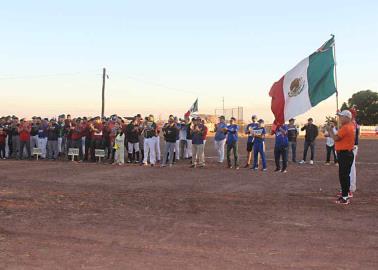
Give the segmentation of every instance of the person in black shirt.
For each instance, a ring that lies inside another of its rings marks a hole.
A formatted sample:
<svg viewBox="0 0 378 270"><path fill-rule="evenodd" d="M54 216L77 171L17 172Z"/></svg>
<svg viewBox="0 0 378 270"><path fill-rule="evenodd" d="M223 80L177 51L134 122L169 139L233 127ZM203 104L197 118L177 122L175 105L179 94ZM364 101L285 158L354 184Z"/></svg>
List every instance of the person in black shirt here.
<svg viewBox="0 0 378 270"><path fill-rule="evenodd" d="M47 149L48 153L47 157L51 160L53 160L57 159L59 154L58 143L59 131L59 127L55 119L51 119L49 123L48 122L47 133Z"/></svg>
<svg viewBox="0 0 378 270"><path fill-rule="evenodd" d="M308 122L308 123L301 128L302 131L306 131L304 145L303 159L298 163L303 164L307 161L306 160L308 148L310 148L311 152L311 157L310 162L311 166L314 162L315 146L315 142L316 138L318 135L318 128L317 126L313 124L313 119L309 117Z"/></svg>
<svg viewBox="0 0 378 270"><path fill-rule="evenodd" d="M134 163L138 163L139 161L140 156L139 139L140 130L138 121L137 117L135 117L132 122L127 125L126 130L126 138L128 146L127 148L128 150L128 162L130 162L134 161Z"/></svg>
<svg viewBox="0 0 378 270"><path fill-rule="evenodd" d="M292 152L292 162L296 162L296 151L297 141L298 131L296 126L295 125L295 119L291 118L289 121L289 124L287 125L288 129L287 132L289 145L288 154L290 153L290 148Z"/></svg>
<svg viewBox="0 0 378 270"><path fill-rule="evenodd" d="M165 167L167 163L167 159L169 158L169 162L168 162L170 167L172 166L174 157L174 153L176 142L177 136L179 132L179 130L175 122L175 118L171 115L167 124L164 125L163 129L162 129L165 141L165 148L162 163L162 167Z"/></svg>

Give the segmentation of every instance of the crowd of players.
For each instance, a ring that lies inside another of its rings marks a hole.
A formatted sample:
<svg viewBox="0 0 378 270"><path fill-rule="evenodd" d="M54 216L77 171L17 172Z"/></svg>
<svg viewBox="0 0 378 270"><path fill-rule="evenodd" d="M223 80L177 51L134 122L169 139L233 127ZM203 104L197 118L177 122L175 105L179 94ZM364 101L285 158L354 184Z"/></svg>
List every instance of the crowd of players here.
<svg viewBox="0 0 378 270"><path fill-rule="evenodd" d="M171 115L166 123L160 126L155 121L152 115L143 118L140 114L127 119L114 115L108 118L73 118L69 115L61 115L56 119L33 117L31 121L14 117L0 117L0 158L27 159L32 159L33 149L37 148L41 149L41 158L52 160L68 158L70 148L79 149L79 155L75 158L80 162L96 162L95 149L105 149L105 159L115 164L134 163L153 166L157 164L163 166L172 166L178 159L191 159L191 167L201 167L205 166L204 150L208 133L208 129L203 120L199 117L179 119ZM248 136L246 148L247 156L245 168L258 169L258 161L261 160L263 172L267 169L264 143L266 132L263 119L259 119L254 114L244 131L240 131L235 118L230 118L227 124L225 117L221 116L215 127L214 145L219 163L223 163L226 155L227 164L229 168L239 169L239 134L244 133ZM294 119L290 119L287 125L278 126L273 133L275 137L274 155L276 163L276 171L287 172L288 156L291 151L291 162L296 162L296 150L298 130ZM308 149L312 150L309 163L313 165L315 152L315 141L319 133L318 128L310 117L307 124L301 128L306 131L303 158L299 163L303 165L306 161ZM330 158L332 153L337 164L333 140L325 130L327 157L326 164L330 164ZM165 143L163 147L163 156L160 152L160 133L162 133ZM233 153L233 161L230 157ZM356 145L359 141L357 136Z"/></svg>

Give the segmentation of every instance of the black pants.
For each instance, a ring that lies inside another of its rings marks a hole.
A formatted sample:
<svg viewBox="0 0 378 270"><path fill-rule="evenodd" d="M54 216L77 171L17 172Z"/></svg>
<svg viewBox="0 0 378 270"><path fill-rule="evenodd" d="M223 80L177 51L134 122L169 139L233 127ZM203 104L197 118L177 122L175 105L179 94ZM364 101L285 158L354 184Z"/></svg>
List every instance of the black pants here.
<svg viewBox="0 0 378 270"><path fill-rule="evenodd" d="M5 145L6 147L5 142L4 144L0 144L0 158L5 158Z"/></svg>
<svg viewBox="0 0 378 270"><path fill-rule="evenodd" d="M72 140L71 143L72 148L78 148L79 150L79 160L83 160L82 142L82 139L80 138L76 140Z"/></svg>
<svg viewBox="0 0 378 270"><path fill-rule="evenodd" d="M274 149L274 153L275 159L276 169L279 170L281 169L280 162L281 157L282 155L282 171L286 170L287 169L288 151L288 147L275 147Z"/></svg>
<svg viewBox="0 0 378 270"><path fill-rule="evenodd" d="M86 135L85 142L85 149L84 160L87 161L88 161L89 156L89 152L91 145L91 139L87 136Z"/></svg>
<svg viewBox="0 0 378 270"><path fill-rule="evenodd" d="M334 161L336 164L337 162L337 158L334 146L335 145L331 146L326 145L326 162L329 163L330 161L331 153L333 153Z"/></svg>
<svg viewBox="0 0 378 270"><path fill-rule="evenodd" d="M231 156L231 150L233 151L234 159L235 168L239 166L238 155L238 143L236 140L235 142L229 143L227 143L226 150L227 161L229 168L232 164L231 163L231 159L230 154Z"/></svg>
<svg viewBox="0 0 378 270"><path fill-rule="evenodd" d="M314 160L315 148L315 141L310 142L305 140L304 145L304 147L303 160L306 161L307 153L309 147L311 151L311 156L310 160Z"/></svg>
<svg viewBox="0 0 378 270"><path fill-rule="evenodd" d="M95 149L103 149L103 147L102 140L92 140L91 145L91 159L92 161L96 161L95 153Z"/></svg>
<svg viewBox="0 0 378 270"><path fill-rule="evenodd" d="M350 186L350 173L354 158L354 154L353 151L338 151L337 153L339 165L339 179L342 191L342 195L343 197L347 197L349 192Z"/></svg>
<svg viewBox="0 0 378 270"><path fill-rule="evenodd" d="M27 158L29 159L31 158L30 141L31 140L26 140L28 141L20 141L20 146L18 156L19 154L18 158L21 159L23 158L24 149L26 146L27 154Z"/></svg>

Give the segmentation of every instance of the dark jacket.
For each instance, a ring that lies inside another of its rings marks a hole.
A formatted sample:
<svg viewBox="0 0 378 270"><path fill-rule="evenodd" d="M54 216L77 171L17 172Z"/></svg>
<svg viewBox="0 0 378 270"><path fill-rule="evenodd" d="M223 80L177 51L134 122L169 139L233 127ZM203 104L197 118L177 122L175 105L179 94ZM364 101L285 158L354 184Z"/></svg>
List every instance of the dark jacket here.
<svg viewBox="0 0 378 270"><path fill-rule="evenodd" d="M53 125L48 127L47 130L47 138L49 141L53 141L58 140L59 130L58 126L57 124L53 124Z"/></svg>
<svg viewBox="0 0 378 270"><path fill-rule="evenodd" d="M128 142L133 143L138 143L139 141L139 126L132 123L131 123L127 125L126 130L126 138Z"/></svg>
<svg viewBox="0 0 378 270"><path fill-rule="evenodd" d="M302 131L306 131L305 137L305 141L310 142L316 141L315 140L318 135L318 127L316 125L312 124L309 124L301 128Z"/></svg>
<svg viewBox="0 0 378 270"><path fill-rule="evenodd" d="M177 139L178 133L179 135L179 130L177 126L175 124L171 125L170 124L166 124L163 128L163 132L164 138L167 142L175 143Z"/></svg>
<svg viewBox="0 0 378 270"><path fill-rule="evenodd" d="M293 125L289 124L288 126L287 124L288 130L287 129L288 134L287 135L289 143L290 142L296 142L298 134L298 131L295 125Z"/></svg>

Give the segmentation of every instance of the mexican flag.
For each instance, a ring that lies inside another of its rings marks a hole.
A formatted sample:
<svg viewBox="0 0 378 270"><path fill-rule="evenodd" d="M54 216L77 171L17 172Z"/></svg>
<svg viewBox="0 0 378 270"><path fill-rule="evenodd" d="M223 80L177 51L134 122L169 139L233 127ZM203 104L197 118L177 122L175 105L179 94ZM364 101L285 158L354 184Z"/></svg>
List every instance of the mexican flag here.
<svg viewBox="0 0 378 270"><path fill-rule="evenodd" d="M185 112L185 117L189 117L192 113L197 112L198 112L198 98L197 98L190 108L187 112L186 114Z"/></svg>
<svg viewBox="0 0 378 270"><path fill-rule="evenodd" d="M286 121L307 111L329 97L337 91L335 84L334 73L334 69L335 65L333 49L334 45L334 35L332 38L325 43L315 52L308 57L304 59L288 72L278 81L274 83L269 93L272 98L271 105L271 109L275 117L275 124L282 124Z"/></svg>

